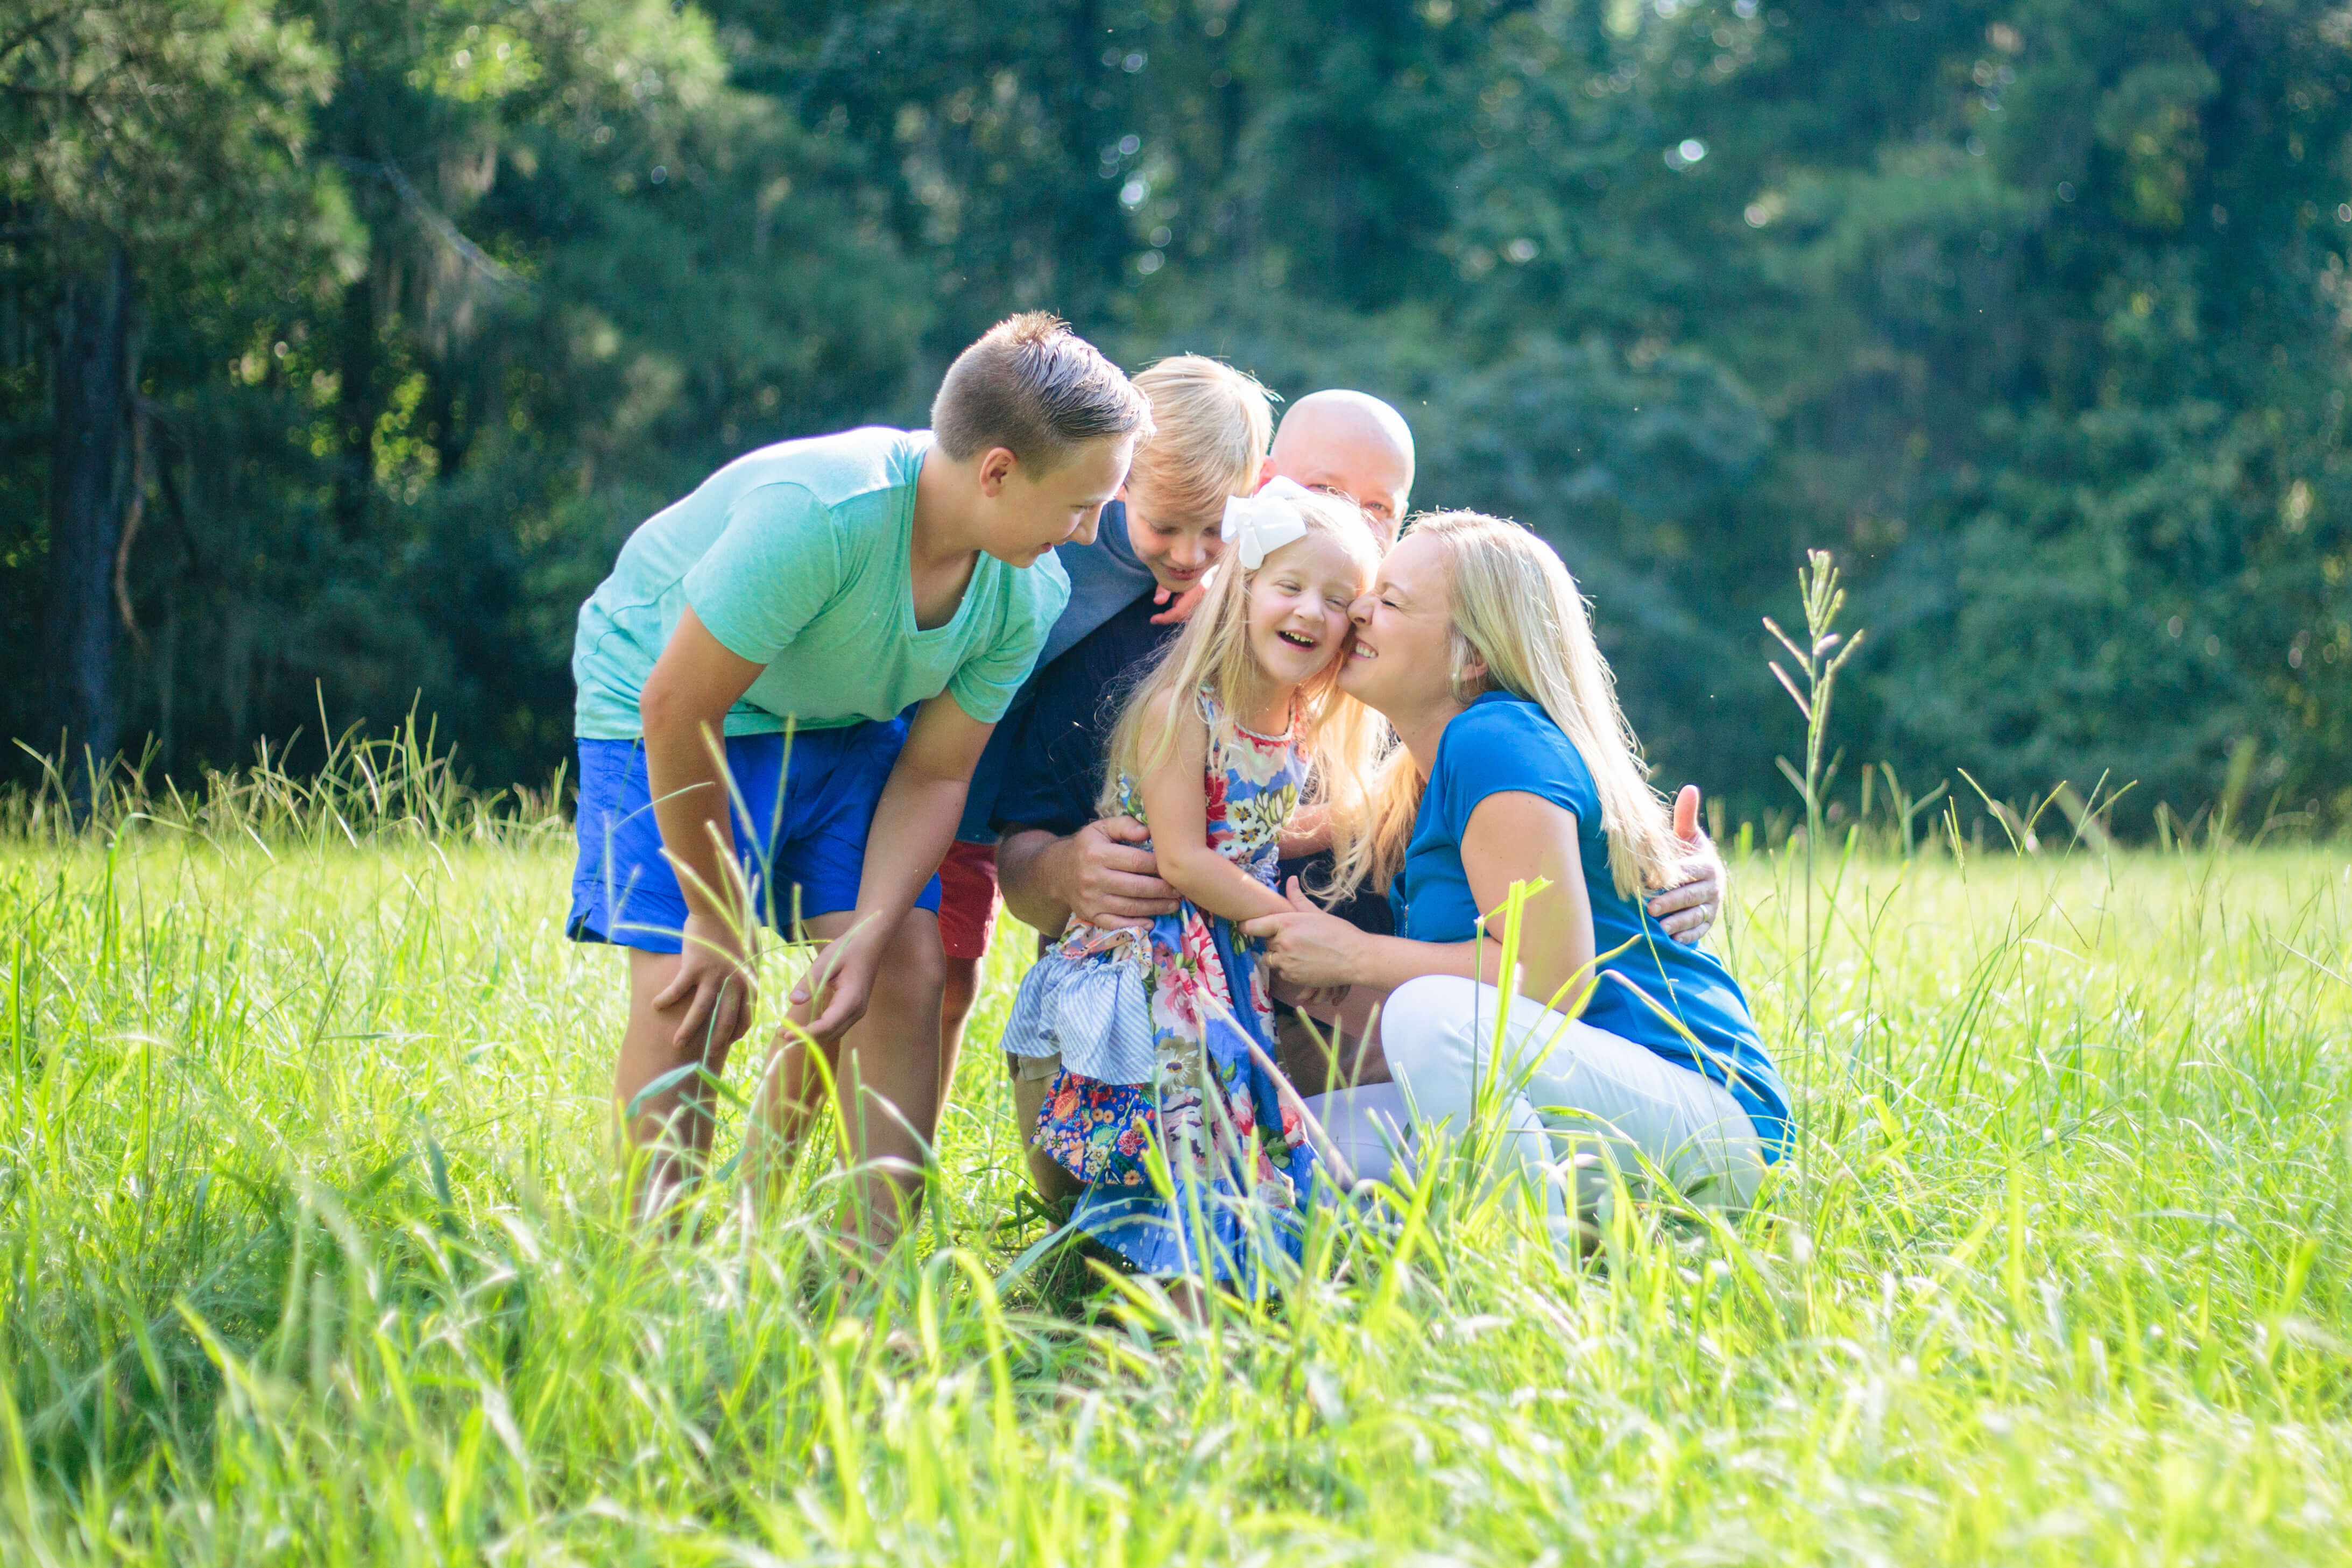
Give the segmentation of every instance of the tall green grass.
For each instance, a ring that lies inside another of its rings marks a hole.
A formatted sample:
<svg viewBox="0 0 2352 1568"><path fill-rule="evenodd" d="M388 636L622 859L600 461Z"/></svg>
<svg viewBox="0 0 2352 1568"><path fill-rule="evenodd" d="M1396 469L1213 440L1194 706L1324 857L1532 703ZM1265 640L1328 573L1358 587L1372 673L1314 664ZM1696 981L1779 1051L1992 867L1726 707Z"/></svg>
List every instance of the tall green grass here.
<svg viewBox="0 0 2352 1568"><path fill-rule="evenodd" d="M349 769L309 795L230 779L178 808L133 794L83 825L20 806L0 869L0 1561L1108 1563L1208 1561L2262 1563L2341 1561L2352 1542L2352 1307L2346 1197L2352 1156L2352 879L2327 849L1824 860L1810 929L1798 855L1737 863L1727 944L1796 1092L1802 1142L1759 1214L1729 1228L1623 1207L1591 1265L1561 1259L1516 1208L1437 1172L1355 1225L1318 1229L1303 1286L1186 1326L1159 1314L1148 1290L1081 1288L1068 1266L1003 1279L1047 1223L1025 1208L996 1038L1024 942L1000 939L920 1226L882 1268L845 1268L814 1162L780 1210L756 1214L731 1185L705 1191L687 1236L656 1244L629 1230L606 1153L606 1080L624 1001L618 957L562 941L570 847L542 808L490 810L389 767L376 800Z"/></svg>

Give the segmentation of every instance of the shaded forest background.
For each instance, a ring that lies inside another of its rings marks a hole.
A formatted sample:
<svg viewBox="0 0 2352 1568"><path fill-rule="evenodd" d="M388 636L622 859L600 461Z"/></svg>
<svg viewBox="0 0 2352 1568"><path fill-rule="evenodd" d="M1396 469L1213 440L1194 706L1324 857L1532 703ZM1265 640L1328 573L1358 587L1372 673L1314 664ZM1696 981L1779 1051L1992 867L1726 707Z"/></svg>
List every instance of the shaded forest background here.
<svg viewBox="0 0 2352 1568"><path fill-rule="evenodd" d="M430 715L480 783L541 782L569 751L572 620L628 530L728 457L762 442L871 420L918 424L944 362L1006 310L1049 306L1132 366L1180 349L1223 354L1285 394L1355 385L1404 408L1422 443L1417 503L1486 507L1542 528L1581 575L1663 783L1696 778L1748 810L1792 799L1772 767L1797 721L1763 666L1762 613L1790 618L1803 548L1835 550L1871 635L1842 686L1834 729L1851 761L1887 759L1916 787L1964 765L1997 796L2135 778L2126 823L2167 801L2183 817L2238 785L2249 809L2352 815L2352 470L2343 451L2352 289L2352 9L2292 0L2019 0L1977 3L1292 0L7 0L0 5L0 598L20 674L0 687L0 732L138 752L181 777L320 721Z"/></svg>

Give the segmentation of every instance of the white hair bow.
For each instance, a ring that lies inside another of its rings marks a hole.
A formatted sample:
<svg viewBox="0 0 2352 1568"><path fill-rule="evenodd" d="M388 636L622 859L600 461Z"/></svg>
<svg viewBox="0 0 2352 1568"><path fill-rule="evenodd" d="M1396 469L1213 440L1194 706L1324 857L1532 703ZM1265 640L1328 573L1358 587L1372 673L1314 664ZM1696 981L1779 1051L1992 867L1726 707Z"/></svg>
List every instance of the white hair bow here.
<svg viewBox="0 0 2352 1568"><path fill-rule="evenodd" d="M1306 535L1307 523L1292 501L1316 493L1285 477L1272 479L1253 497L1231 497L1226 500L1221 529L1222 540L1235 546L1243 570L1256 570L1270 552Z"/></svg>

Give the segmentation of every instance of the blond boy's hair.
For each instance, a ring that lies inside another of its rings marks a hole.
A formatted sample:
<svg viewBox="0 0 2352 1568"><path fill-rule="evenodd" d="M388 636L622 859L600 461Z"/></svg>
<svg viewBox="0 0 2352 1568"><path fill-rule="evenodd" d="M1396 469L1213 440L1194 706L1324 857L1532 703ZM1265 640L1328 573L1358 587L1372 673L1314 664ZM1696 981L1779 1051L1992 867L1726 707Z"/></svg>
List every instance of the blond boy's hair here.
<svg viewBox="0 0 2352 1568"><path fill-rule="evenodd" d="M1253 493L1273 436L1272 396L1254 377L1218 361L1198 354L1181 354L1160 360L1132 378L1150 404L1152 433L1139 445L1129 476L1131 496L1140 497L1145 515L1160 521L1221 517L1226 498Z"/></svg>

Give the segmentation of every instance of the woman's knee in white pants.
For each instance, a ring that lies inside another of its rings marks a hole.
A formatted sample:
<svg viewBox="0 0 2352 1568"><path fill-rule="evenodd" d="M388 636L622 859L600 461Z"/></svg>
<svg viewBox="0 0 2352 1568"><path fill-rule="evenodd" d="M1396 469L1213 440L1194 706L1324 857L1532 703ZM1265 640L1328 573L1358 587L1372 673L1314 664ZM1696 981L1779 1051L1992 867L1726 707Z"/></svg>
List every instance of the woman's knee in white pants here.
<svg viewBox="0 0 2352 1568"><path fill-rule="evenodd" d="M1393 990L1381 1009L1380 1026L1382 1051L1393 1070L1401 1058L1427 1067L1439 1055L1449 1055L1458 1048L1455 1037L1466 1034L1465 1024L1475 1009L1477 984L1460 976L1434 975L1413 979Z"/></svg>

